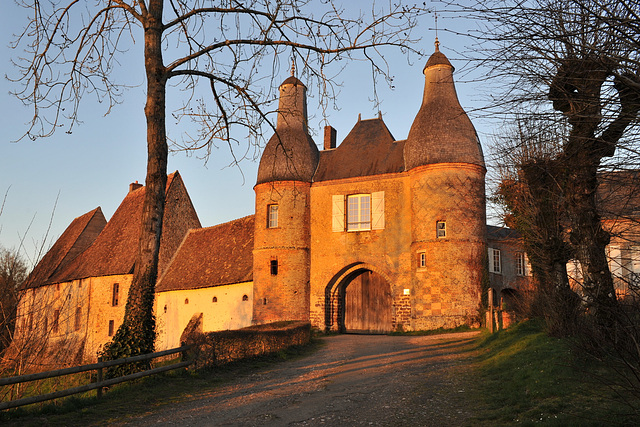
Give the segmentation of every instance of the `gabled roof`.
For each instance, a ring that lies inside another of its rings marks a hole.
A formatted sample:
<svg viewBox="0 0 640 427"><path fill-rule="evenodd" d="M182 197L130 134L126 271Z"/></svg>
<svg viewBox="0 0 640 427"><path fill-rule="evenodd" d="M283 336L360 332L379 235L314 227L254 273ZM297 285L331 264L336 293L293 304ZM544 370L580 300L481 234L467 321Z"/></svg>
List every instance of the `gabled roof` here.
<svg viewBox="0 0 640 427"><path fill-rule="evenodd" d="M65 268L60 270L50 279L49 283L59 283L83 278L132 273L138 248L141 217L145 192L145 187L140 187L128 193L112 217L92 245ZM160 259L158 271L161 272L189 228L201 226L178 172L168 175L166 188L167 194L165 209L163 233L160 250ZM169 219L177 215L185 215L186 221L178 221L180 229L172 230ZM175 197L169 197L175 192Z"/></svg>
<svg viewBox="0 0 640 427"><path fill-rule="evenodd" d="M156 292L202 288L251 281L253 277L254 215L211 227L190 230L171 261L167 269L156 285Z"/></svg>
<svg viewBox="0 0 640 427"><path fill-rule="evenodd" d="M33 270L22 287L22 289L33 288L41 286L51 282L49 280L56 272L63 269L88 247L94 242L107 223L100 207L99 207L77 218L75 218L51 248L40 261Z"/></svg>
<svg viewBox="0 0 640 427"><path fill-rule="evenodd" d="M314 178L315 182L355 177L402 172L404 168L403 151L404 141L396 141L381 118L365 120L359 120L341 144L336 149L321 151L320 160Z"/></svg>

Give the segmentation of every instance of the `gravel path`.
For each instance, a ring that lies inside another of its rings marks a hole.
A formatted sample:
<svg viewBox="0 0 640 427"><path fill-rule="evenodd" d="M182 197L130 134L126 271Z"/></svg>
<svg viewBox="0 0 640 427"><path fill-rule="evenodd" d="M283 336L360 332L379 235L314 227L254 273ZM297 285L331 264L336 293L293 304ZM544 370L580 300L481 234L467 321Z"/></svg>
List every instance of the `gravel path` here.
<svg viewBox="0 0 640 427"><path fill-rule="evenodd" d="M477 332L415 337L405 336L339 335L320 338L325 344L318 352L300 359L280 363L268 369L245 376L212 391L195 396L192 400L164 408L153 414L129 420L131 425L229 426L370 426L436 426L463 425L468 423L474 408L464 389L471 379L460 362L472 356L470 344Z"/></svg>

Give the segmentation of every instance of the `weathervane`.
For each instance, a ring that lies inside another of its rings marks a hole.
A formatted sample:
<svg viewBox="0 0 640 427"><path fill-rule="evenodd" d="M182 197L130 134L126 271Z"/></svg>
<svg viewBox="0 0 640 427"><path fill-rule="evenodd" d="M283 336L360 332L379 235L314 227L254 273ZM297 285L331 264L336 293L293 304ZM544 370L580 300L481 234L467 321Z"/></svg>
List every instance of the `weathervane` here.
<svg viewBox="0 0 640 427"><path fill-rule="evenodd" d="M438 38L438 21L437 8L433 9L436 11L434 12L435 18L435 31L436 35L435 40L435 49L437 53L439 50L439 46L440 44Z"/></svg>

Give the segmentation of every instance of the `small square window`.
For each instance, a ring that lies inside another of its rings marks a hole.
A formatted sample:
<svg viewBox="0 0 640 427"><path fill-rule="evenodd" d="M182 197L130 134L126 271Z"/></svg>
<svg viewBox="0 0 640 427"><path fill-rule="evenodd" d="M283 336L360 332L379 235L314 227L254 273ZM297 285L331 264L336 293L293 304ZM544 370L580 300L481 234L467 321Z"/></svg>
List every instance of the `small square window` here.
<svg viewBox="0 0 640 427"><path fill-rule="evenodd" d="M272 259L270 262L270 269L271 275L277 275L278 273L278 260L276 259Z"/></svg>
<svg viewBox="0 0 640 427"><path fill-rule="evenodd" d="M276 204L271 204L269 205L268 206L268 225L267 223L268 228L277 228L278 226L278 205Z"/></svg>
<svg viewBox="0 0 640 427"><path fill-rule="evenodd" d="M446 221L437 221L436 226L437 234L437 238L445 238L446 236Z"/></svg>

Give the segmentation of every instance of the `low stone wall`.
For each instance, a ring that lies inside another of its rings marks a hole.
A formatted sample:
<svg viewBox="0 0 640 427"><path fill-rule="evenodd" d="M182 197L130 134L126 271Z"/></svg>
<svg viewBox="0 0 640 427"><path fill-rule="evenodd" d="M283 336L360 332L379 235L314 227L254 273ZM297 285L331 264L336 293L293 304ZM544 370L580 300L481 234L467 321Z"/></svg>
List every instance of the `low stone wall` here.
<svg viewBox="0 0 640 427"><path fill-rule="evenodd" d="M275 323L234 330L221 331L204 333L194 332L183 337L183 344L196 344L183 357L195 359L194 368L199 368L217 366L239 360L278 352L297 345L305 345L310 341L311 333L311 327L309 323L297 322L279 322Z"/></svg>

